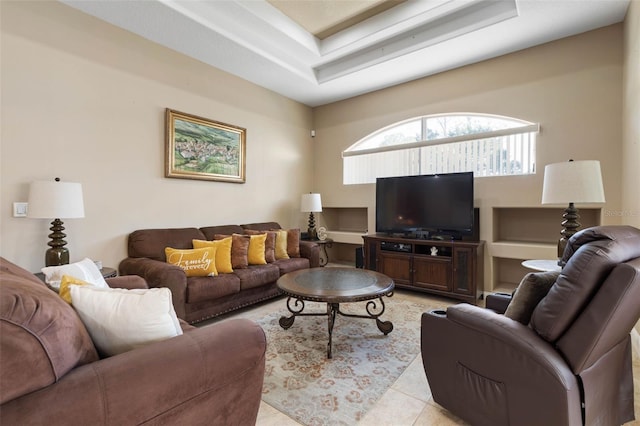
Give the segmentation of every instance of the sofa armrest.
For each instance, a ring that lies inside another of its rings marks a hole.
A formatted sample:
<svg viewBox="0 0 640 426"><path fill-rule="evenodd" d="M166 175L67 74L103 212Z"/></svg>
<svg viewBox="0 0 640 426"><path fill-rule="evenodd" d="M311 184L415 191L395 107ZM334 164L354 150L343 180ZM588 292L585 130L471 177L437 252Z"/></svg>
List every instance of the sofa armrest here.
<svg viewBox="0 0 640 426"><path fill-rule="evenodd" d="M123 425L128 424L218 424L251 425L255 424L261 397L265 364L266 339L263 330L254 322L240 318L196 329L177 337L153 344L76 368L63 377L56 383L3 404L2 409L2 424L46 424L50 425L85 424ZM61 404L61 398L71 403Z"/></svg>
<svg viewBox="0 0 640 426"><path fill-rule="evenodd" d="M300 249L300 253L301 257L307 258L310 264L310 268L320 267L320 246L315 242L311 241L307 241L301 240L299 245Z"/></svg>
<svg viewBox="0 0 640 426"><path fill-rule="evenodd" d="M486 308L503 315L512 299L512 295L507 293L491 293L486 296L485 303Z"/></svg>
<svg viewBox="0 0 640 426"><path fill-rule="evenodd" d="M421 327L421 350L424 367L435 401L471 424L485 423L534 425L541 424L581 424L580 395L580 386L576 377L560 354L530 328L516 321L487 309L463 303L448 308L446 312L430 312L422 314Z"/></svg>
<svg viewBox="0 0 640 426"><path fill-rule="evenodd" d="M137 275L145 279L149 288L158 287L166 287L170 289L172 294L172 300L176 313L179 318L185 318L185 308L187 281L186 275L180 267L164 262L147 258L134 258L128 257L121 261L119 265L119 269L120 275Z"/></svg>
<svg viewBox="0 0 640 426"><path fill-rule="evenodd" d="M107 278L105 280L110 288L136 289L147 289L149 288L144 278L137 275L125 275L121 276Z"/></svg>

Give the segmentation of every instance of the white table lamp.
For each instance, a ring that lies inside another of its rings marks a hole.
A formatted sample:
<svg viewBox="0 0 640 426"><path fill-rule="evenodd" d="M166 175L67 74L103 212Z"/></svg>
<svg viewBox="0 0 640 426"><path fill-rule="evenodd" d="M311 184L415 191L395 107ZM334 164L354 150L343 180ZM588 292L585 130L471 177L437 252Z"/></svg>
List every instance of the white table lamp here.
<svg viewBox="0 0 640 426"><path fill-rule="evenodd" d="M558 242L558 259L562 258L567 241L580 227L578 210L573 203L605 203L605 198L599 161L576 161L570 160L566 162L545 165L544 179L542 195L542 204L569 205L564 211L562 226L561 237Z"/></svg>
<svg viewBox="0 0 640 426"><path fill-rule="evenodd" d="M322 212L322 208L321 195L318 193L310 193L306 194L303 194L301 198L301 203L300 212L309 212L308 233L308 238L312 240L317 240L317 232L315 227L315 223L314 212Z"/></svg>
<svg viewBox="0 0 640 426"><path fill-rule="evenodd" d="M28 202L28 218L53 219L50 230L53 232L48 236L52 239L47 243L51 248L46 251L45 260L45 266L55 266L69 263L69 251L64 246L68 243L63 239L67 236L62 232L64 228L61 219L84 218L84 208L82 187L80 183L62 182L57 178L53 181L36 181L31 183Z"/></svg>

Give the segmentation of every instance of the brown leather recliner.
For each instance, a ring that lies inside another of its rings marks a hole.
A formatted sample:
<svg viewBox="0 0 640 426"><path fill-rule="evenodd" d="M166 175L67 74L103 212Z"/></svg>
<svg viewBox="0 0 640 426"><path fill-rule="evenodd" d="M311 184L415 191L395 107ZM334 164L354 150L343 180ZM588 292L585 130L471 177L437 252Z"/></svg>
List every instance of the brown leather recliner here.
<svg viewBox="0 0 640 426"><path fill-rule="evenodd" d="M629 226L603 226L583 230L571 237L563 257L567 264L542 300L536 305L529 323L524 324L490 310L467 304L459 304L442 311L425 312L422 317L421 339L423 363L434 401L472 425L614 425L634 420L630 332L640 317L640 230Z"/></svg>

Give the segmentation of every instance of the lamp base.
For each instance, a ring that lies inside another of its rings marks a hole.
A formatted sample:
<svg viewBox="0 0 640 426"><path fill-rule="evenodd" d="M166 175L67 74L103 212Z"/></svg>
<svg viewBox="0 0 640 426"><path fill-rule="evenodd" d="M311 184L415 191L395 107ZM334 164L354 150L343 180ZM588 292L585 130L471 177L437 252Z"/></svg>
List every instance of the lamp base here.
<svg viewBox="0 0 640 426"><path fill-rule="evenodd" d="M564 219L561 224L563 228L561 232L562 237L559 239L557 248L558 250L558 265L564 266L564 262L562 260L568 240L575 234L581 225L578 221L580 217L577 208L575 208L574 203L570 203L568 207L564 211L563 217Z"/></svg>
<svg viewBox="0 0 640 426"><path fill-rule="evenodd" d="M52 248L47 250L45 256L45 266L58 266L62 265L69 264L69 253L68 249L60 247L62 248Z"/></svg>
<svg viewBox="0 0 640 426"><path fill-rule="evenodd" d="M308 239L311 240L318 240L317 231L315 227L313 228L308 228L307 231Z"/></svg>
<svg viewBox="0 0 640 426"><path fill-rule="evenodd" d="M52 232L48 237L52 240L47 243L51 248L46 251L45 258L45 266L57 266L67 264L69 264L69 251L64 246L68 243L63 239L67 236L62 232L64 229L63 222L59 219L54 219L51 223L50 229Z"/></svg>
<svg viewBox="0 0 640 426"><path fill-rule="evenodd" d="M310 212L309 214L308 231L307 229L308 234L308 238L311 240L317 240L317 231L315 227L315 220L313 212Z"/></svg>

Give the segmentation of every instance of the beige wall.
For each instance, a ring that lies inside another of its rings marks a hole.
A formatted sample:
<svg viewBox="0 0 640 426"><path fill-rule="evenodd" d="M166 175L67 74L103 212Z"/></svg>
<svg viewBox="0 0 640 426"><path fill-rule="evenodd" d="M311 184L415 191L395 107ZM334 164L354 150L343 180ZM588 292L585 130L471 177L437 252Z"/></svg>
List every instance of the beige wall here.
<svg viewBox="0 0 640 426"><path fill-rule="evenodd" d="M624 23L624 63L623 96L623 176L622 184L623 198L623 223L635 226L640 228L640 170L638 163L640 156L640 2L631 1ZM640 321L635 326L636 334L634 340L637 350L640 350L640 345L637 333L640 333Z"/></svg>
<svg viewBox="0 0 640 426"><path fill-rule="evenodd" d="M476 179L476 202L486 215L491 206L538 206L540 202L544 164L568 160L594 159L601 160L607 201L605 209L620 209L622 204L620 187L621 130L622 25L609 27L437 75L314 109L316 134L314 148L317 159L315 189L322 193L324 204L331 206L358 206L374 208L374 184L342 186L342 169L341 152L359 139L386 125L420 115L451 112L475 112L505 115L541 123L541 132L538 137L537 158L538 174L529 176L482 178ZM604 222L614 223L620 219L607 217Z"/></svg>
<svg viewBox="0 0 640 426"><path fill-rule="evenodd" d="M637 164L640 160L640 2L631 0L624 25L623 118L623 167L622 190L623 195L622 214L623 223L635 226L640 228L640 168Z"/></svg>
<svg viewBox="0 0 640 426"><path fill-rule="evenodd" d="M619 211L622 207L620 184L622 144L621 120L622 108L622 25L618 24L437 75L314 109L316 135L314 146L317 159L315 189L322 193L324 204L335 207L367 207L369 212L369 231L375 230L375 184L343 186L341 152L359 139L382 127L404 119L428 114L454 112L475 112L510 116L538 123L542 126L537 145L537 174L528 176L477 178L475 186L476 207L480 207L481 239L491 242L493 225L492 208L501 206L524 207L540 206L544 165L569 159L595 159L601 161L607 203L603 211ZM487 247L485 283L490 289L492 246ZM620 217L603 215L604 224L620 223Z"/></svg>
<svg viewBox="0 0 640 426"><path fill-rule="evenodd" d="M476 181L476 203L481 209L482 239L491 240L493 206L539 206L544 164L569 159L599 159L602 164L607 201L602 222L614 224L638 219L637 215L605 214L638 210L637 167L627 165L638 152L637 130L631 129L630 115L637 115L638 82L637 71L637 6L632 3L625 27L616 25L322 107L314 110L54 2L1 2L2 29L1 231L0 254L34 271L41 267L49 221L11 218L11 202L26 200L29 181L59 177L84 184L87 217L65 222L72 260L87 256L114 266L126 255L126 234L137 228L237 223L274 219L286 226L306 226L306 217L297 211L299 194L311 190L322 192L325 207L368 207L370 231L374 229L374 185L342 186L341 152L352 143L383 126L408 118L433 113L465 111L507 115L540 123L536 175L511 178L481 178ZM164 109L168 107L248 128L246 185L164 178ZM623 38L627 41L624 51L626 70L624 111L622 98ZM316 139L309 138L310 128L316 128ZM623 149L628 163L620 167Z"/></svg>
<svg viewBox="0 0 640 426"><path fill-rule="evenodd" d="M105 265L116 266L126 255L126 235L132 230L150 227L184 227L276 220L285 226L300 226L306 219L298 210L300 193L311 191L312 109L150 42L56 2L13 2L1 1L1 108L1 255L33 271L42 268L50 221L11 217L12 202L27 200L29 182L60 177L64 180L82 182L84 191L86 218L65 221L72 262L86 257L102 260ZM246 184L239 184L164 178L164 112L166 107L247 128Z"/></svg>

